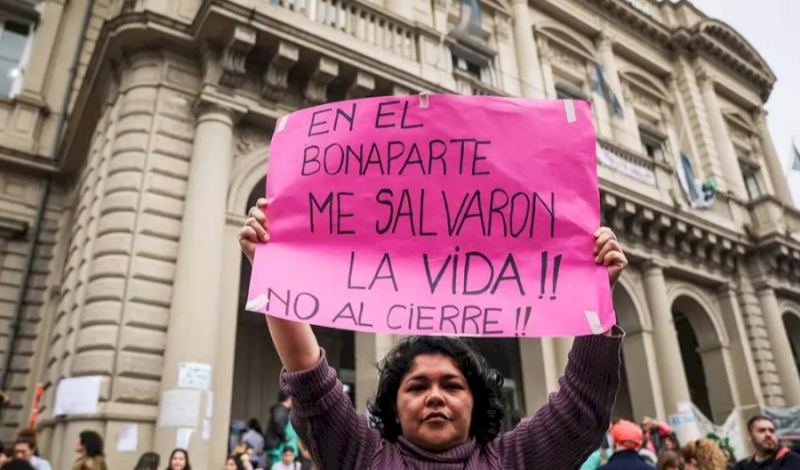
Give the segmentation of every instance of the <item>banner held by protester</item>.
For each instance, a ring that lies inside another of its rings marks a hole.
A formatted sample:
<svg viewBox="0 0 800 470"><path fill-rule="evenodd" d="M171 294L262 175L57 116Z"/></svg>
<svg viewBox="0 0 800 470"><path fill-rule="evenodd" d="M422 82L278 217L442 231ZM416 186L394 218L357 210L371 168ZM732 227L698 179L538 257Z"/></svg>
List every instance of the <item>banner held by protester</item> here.
<svg viewBox="0 0 800 470"><path fill-rule="evenodd" d="M406 334L444 334L513 337L569 336L602 333L615 323L606 268L596 264L591 250L600 220L594 130L589 103L580 101L539 101L493 97L424 95L403 97L392 96L340 102L297 111L278 120L271 144L267 189L270 243L257 247L246 309L311 324L349 330Z"/></svg>

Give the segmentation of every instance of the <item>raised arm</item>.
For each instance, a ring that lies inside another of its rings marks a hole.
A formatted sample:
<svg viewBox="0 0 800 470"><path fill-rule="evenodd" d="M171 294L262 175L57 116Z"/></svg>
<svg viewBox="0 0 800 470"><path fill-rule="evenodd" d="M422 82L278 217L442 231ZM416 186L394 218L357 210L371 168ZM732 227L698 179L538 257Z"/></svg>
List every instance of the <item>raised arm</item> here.
<svg viewBox="0 0 800 470"><path fill-rule="evenodd" d="M284 368L281 375L281 386L292 399L291 421L298 434L300 440L304 442L319 468L365 468L378 446L381 438L376 431L369 428L365 417L358 414L343 389L343 384L337 378L335 370L329 366L324 352L320 347L309 324L281 319L267 315L267 322L271 336ZM267 203L265 199L259 199L255 207L250 209L248 218L238 235L242 250L252 264L256 244L269 242L268 223L265 213Z"/></svg>
<svg viewBox="0 0 800 470"><path fill-rule="evenodd" d="M493 444L503 463L503 468L529 468L533 466L555 470L572 470L579 467L584 461L600 444L608 428L612 410L619 385L620 351L623 333L617 326L602 335L580 337L575 339L564 375L560 380L560 390L550 396L549 400L531 419L525 420L512 431L505 434ZM594 252L596 262L608 268L610 282L613 287L626 265L627 261L613 233L607 227L597 230Z"/></svg>
<svg viewBox="0 0 800 470"><path fill-rule="evenodd" d="M316 338L309 324L281 319L267 315L267 322L272 339L284 367L289 372L301 371L310 369L320 360L320 349ZM269 242L268 223L264 210L267 206L267 201L263 198L258 200L256 206L250 209L248 218L238 234L240 245L244 253L252 264L257 243L265 243Z"/></svg>

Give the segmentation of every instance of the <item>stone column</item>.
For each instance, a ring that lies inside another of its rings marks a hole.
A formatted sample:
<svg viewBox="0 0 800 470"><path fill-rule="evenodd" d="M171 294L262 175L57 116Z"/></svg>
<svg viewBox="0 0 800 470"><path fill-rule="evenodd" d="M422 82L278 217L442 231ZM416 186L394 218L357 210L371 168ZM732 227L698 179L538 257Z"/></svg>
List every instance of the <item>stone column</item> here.
<svg viewBox="0 0 800 470"><path fill-rule="evenodd" d="M549 48L547 39L540 36L536 41L536 43L541 65L542 76L543 98L555 98L556 94L555 81L551 65L553 60L552 53Z"/></svg>
<svg viewBox="0 0 800 470"><path fill-rule="evenodd" d="M529 417L538 410L540 406L547 402L550 393L557 391L559 387L558 382L560 375L556 365L556 355L554 349L553 338L520 338L518 342L520 353L520 365L523 372L522 378L526 412Z"/></svg>
<svg viewBox="0 0 800 470"><path fill-rule="evenodd" d="M228 443L226 438L231 420L231 407L233 392L235 355L237 339L239 296L241 265L243 257L238 243L236 242L241 223L231 223L239 217L231 217L226 226L225 245L222 249L224 258L222 270L219 275L221 301L217 320L216 341L218 345L214 365L213 383L215 384L213 397L212 434L215 438L210 444L209 457L212 467L215 462L224 462L228 452Z"/></svg>
<svg viewBox="0 0 800 470"><path fill-rule="evenodd" d="M774 145L766 120L766 111L762 109L758 109L754 114L755 119L764 155L764 160L777 197L785 204L791 207L794 206L792 195L782 168L782 163Z"/></svg>
<svg viewBox="0 0 800 470"><path fill-rule="evenodd" d="M690 402L691 400L679 345L668 298L665 279L662 266L654 262L650 262L644 268L645 289L650 313L652 317L655 349L664 403L664 411L667 416L677 413L677 402Z"/></svg>
<svg viewBox="0 0 800 470"><path fill-rule="evenodd" d="M778 304L776 295L773 289L767 286L763 286L757 291L761 307L765 325L773 352L774 361L780 381L786 406L800 406L800 380L788 336L785 330Z"/></svg>
<svg viewBox="0 0 800 470"><path fill-rule="evenodd" d="M698 82L717 151L720 160L720 164L726 183L724 188L732 192L738 197L743 199L747 199L743 178L736 153L732 142L719 104L714 86L714 78L707 69L700 67L696 72Z"/></svg>
<svg viewBox="0 0 800 470"><path fill-rule="evenodd" d="M385 0L385 8L386 8L404 18L412 21L414 13L413 8L414 1L410 0Z"/></svg>
<svg viewBox="0 0 800 470"><path fill-rule="evenodd" d="M365 413L367 403L373 396L375 392L378 378L378 372L376 366L394 346L399 338L392 335L357 332L354 334L355 348L355 395L356 407L360 413Z"/></svg>
<svg viewBox="0 0 800 470"><path fill-rule="evenodd" d="M225 243L233 243L226 239L226 206L228 179L232 158L232 141L233 115L231 111L212 105L201 105L198 113L181 230L163 370L159 416L153 446L165 462L175 445L178 436L191 433L187 448L193 462L201 470L217 466L217 462L210 462L210 442L203 429L211 424L206 412L209 399L209 392L213 392L213 368L216 356L218 318L221 308L220 274L224 267ZM228 439L226 434L209 437L212 441ZM183 371L193 373L194 377L178 373L183 366ZM173 422L161 422L165 418L172 418Z"/></svg>
<svg viewBox="0 0 800 470"><path fill-rule="evenodd" d="M512 8L513 22L513 31L516 48L517 62L519 73L521 96L528 98L544 98L545 94L541 67L530 18L528 0L513 0Z"/></svg>
<svg viewBox="0 0 800 470"><path fill-rule="evenodd" d="M568 337L561 337L557 338L553 338L556 368L559 377L563 375L565 371L572 346L574 342L574 338Z"/></svg>
<svg viewBox="0 0 800 470"><path fill-rule="evenodd" d="M636 152L641 152L641 145L638 128L633 110L626 107L623 91L613 50L613 39L609 36L605 34L601 34L597 41L597 49L599 61L603 68L605 78L607 83L616 96L623 110L623 116L615 115L611 104L608 105L615 140L620 144Z"/></svg>

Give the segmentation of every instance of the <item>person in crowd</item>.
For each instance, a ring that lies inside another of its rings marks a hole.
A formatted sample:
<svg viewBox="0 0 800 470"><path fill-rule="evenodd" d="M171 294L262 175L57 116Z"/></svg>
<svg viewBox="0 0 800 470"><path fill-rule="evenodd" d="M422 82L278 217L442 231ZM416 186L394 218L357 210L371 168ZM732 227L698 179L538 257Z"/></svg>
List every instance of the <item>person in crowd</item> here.
<svg viewBox="0 0 800 470"><path fill-rule="evenodd" d="M315 467L310 452L302 440L298 440L298 451L299 449L298 461L300 465L301 470L315 470Z"/></svg>
<svg viewBox="0 0 800 470"><path fill-rule="evenodd" d="M188 453L185 449L179 448L175 448L172 452L169 459L169 463L166 470L191 470L191 467Z"/></svg>
<svg viewBox="0 0 800 470"><path fill-rule="evenodd" d="M226 463L225 470L244 470L242 462L238 455L231 455L227 458Z"/></svg>
<svg viewBox="0 0 800 470"><path fill-rule="evenodd" d="M610 458L613 454L613 439L610 432L610 427L609 431L606 435L606 437L602 442L601 447L592 453L581 466L579 470L596 470L607 463Z"/></svg>
<svg viewBox="0 0 800 470"><path fill-rule="evenodd" d="M135 470L157 470L160 465L160 457L157 453L153 452L147 452L141 455L134 469Z"/></svg>
<svg viewBox="0 0 800 470"><path fill-rule="evenodd" d="M48 461L36 455L35 456L36 446L36 441L34 437L26 433L20 433L14 445L14 457L15 459L28 461L35 470L51 470L51 466Z"/></svg>
<svg viewBox="0 0 800 470"><path fill-rule="evenodd" d="M683 466L680 454L678 452L670 450L666 450L659 455L658 460L656 466L659 470L683 470Z"/></svg>
<svg viewBox="0 0 800 470"><path fill-rule="evenodd" d="M299 466L297 461L295 463L296 455L291 447L285 447L281 455L281 460L276 462L272 465L271 470L298 470Z"/></svg>
<svg viewBox="0 0 800 470"><path fill-rule="evenodd" d="M284 448L289 446L297 453L297 434L289 419L292 406L292 402L289 396L284 390L280 390L278 394L278 402L271 409L270 419L267 426L265 437L265 448L268 459L267 465L271 466L275 462L281 460L281 455Z"/></svg>
<svg viewBox="0 0 800 470"><path fill-rule="evenodd" d="M241 442L249 445L252 449L252 459L254 468L261 469L266 468L267 462L267 457L265 449L265 443L262 430L256 418L251 418L248 424L248 428L242 437Z"/></svg>
<svg viewBox="0 0 800 470"><path fill-rule="evenodd" d="M101 436L97 432L87 430L80 433L78 442L75 449L79 456L76 460L73 466L73 470L108 470L103 451L103 441Z"/></svg>
<svg viewBox="0 0 800 470"><path fill-rule="evenodd" d="M724 470L726 466L726 459L722 451L717 444L707 438L701 438L684 445L681 452L685 470Z"/></svg>
<svg viewBox="0 0 800 470"><path fill-rule="evenodd" d="M11 460L12 456L8 455L8 450L1 442L0 445L0 466Z"/></svg>
<svg viewBox="0 0 800 470"><path fill-rule="evenodd" d="M551 470L571 470L577 468L600 443L607 429L620 380L620 351L623 333L617 326L602 334L576 338L558 390L532 419L524 420L513 430L500 435L504 409L501 393L503 381L501 374L492 369L467 339L448 336L410 336L401 341L381 362L378 368L378 392L369 405L370 422L356 411L318 342L309 324L267 315L269 330L283 366L280 378L282 388L291 398L291 422L306 442L318 468L356 470L410 468L440 469L467 468L471 470L541 468ZM593 253L596 262L607 267L610 285L614 285L628 263L612 231L602 227L595 234ZM243 254L252 262L256 244L269 242L265 199L259 199L238 235Z"/></svg>
<svg viewBox="0 0 800 470"><path fill-rule="evenodd" d="M650 451L649 455L655 456L665 450L679 451L680 449L677 444L677 440L671 427L665 423L657 421L646 416L643 421L641 426L644 431L645 440L643 448Z"/></svg>
<svg viewBox="0 0 800 470"><path fill-rule="evenodd" d="M0 470L33 470L33 468L29 462L22 460L13 459L8 461L1 466L0 465Z"/></svg>
<svg viewBox="0 0 800 470"><path fill-rule="evenodd" d="M253 454L253 450L249 444L243 443L235 447L231 453L233 455L238 456L245 470L254 470L254 465L252 460Z"/></svg>
<svg viewBox="0 0 800 470"><path fill-rule="evenodd" d="M753 455L737 463L734 470L770 470L774 469L793 470L800 470L800 455L786 447L782 447L779 442L774 421L769 417L761 415L755 415L747 423L748 436L755 450Z"/></svg>
<svg viewBox="0 0 800 470"><path fill-rule="evenodd" d="M600 470L656 470L653 466L648 463L639 455L639 451L644 441L643 430L635 423L625 420L618 420L611 428L610 434L613 442L612 446L613 454L605 465L599 467Z"/></svg>

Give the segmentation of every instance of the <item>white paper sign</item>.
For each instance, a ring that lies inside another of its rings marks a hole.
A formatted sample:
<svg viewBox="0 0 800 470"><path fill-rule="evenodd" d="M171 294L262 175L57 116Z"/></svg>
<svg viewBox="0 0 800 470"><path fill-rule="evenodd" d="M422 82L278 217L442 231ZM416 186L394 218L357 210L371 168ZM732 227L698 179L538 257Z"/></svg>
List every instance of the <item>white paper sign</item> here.
<svg viewBox="0 0 800 470"><path fill-rule="evenodd" d="M179 366L178 388L185 388L201 390L209 390L211 386L212 366L208 364L189 362L182 362Z"/></svg>
<svg viewBox="0 0 800 470"><path fill-rule="evenodd" d="M126 424L121 427L117 440L117 452L136 452L138 445L138 424Z"/></svg>
<svg viewBox="0 0 800 470"><path fill-rule="evenodd" d="M87 377L81 377L65 378L60 380L57 387L53 414L57 416L65 415L88 414L95 414L97 410L100 394L100 389L102 377L98 376L89 376Z"/></svg>
<svg viewBox="0 0 800 470"><path fill-rule="evenodd" d="M203 441L209 441L211 437L211 424L210 420L203 420L202 437Z"/></svg>
<svg viewBox="0 0 800 470"><path fill-rule="evenodd" d="M182 390L172 389L164 392L161 398L159 420L158 425L164 427L196 427L199 423L200 414L201 392L198 390Z"/></svg>
<svg viewBox="0 0 800 470"><path fill-rule="evenodd" d="M213 405L214 395L213 391L208 391L207 393L207 397L206 408L205 417L209 419L213 417Z"/></svg>
<svg viewBox="0 0 800 470"><path fill-rule="evenodd" d="M188 449L189 445L194 429L181 428L177 430L176 439L176 447L182 449Z"/></svg>

